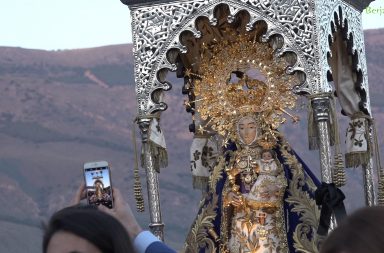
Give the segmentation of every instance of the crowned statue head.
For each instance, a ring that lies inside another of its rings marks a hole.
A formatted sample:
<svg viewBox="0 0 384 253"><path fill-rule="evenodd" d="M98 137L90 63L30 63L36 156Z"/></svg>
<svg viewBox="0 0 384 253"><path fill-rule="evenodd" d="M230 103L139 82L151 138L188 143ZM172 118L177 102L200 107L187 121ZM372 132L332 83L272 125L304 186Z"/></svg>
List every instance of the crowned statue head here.
<svg viewBox="0 0 384 253"><path fill-rule="evenodd" d="M272 147L276 141L276 130L285 120L286 115L293 117L287 110L294 109L297 97L292 91L297 83L296 77L287 73L287 62L281 58L275 58L273 48L267 43L258 42L249 34L242 34L233 41L217 40L211 45L210 54L203 54L200 60L198 73L194 74L189 70L187 75L199 77L193 80L194 94L198 103L197 112L205 123L197 127L200 133L213 131L223 137L224 146L231 140L237 139L240 144L248 146L257 143L264 147Z"/></svg>

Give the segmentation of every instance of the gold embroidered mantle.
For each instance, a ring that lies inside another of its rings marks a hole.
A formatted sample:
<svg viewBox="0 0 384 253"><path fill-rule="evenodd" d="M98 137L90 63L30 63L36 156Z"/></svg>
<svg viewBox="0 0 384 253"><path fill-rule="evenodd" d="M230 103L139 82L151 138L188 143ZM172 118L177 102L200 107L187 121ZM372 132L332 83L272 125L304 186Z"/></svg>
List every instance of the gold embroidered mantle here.
<svg viewBox="0 0 384 253"><path fill-rule="evenodd" d="M319 210L310 194L304 190L304 186L311 194L315 191L316 187L313 181L304 171L302 166L295 156L291 153L291 149L286 141L282 141L279 147L285 165L289 166L289 171L293 177L288 182L287 193L287 197L283 200L291 206L291 212L296 213L299 217L299 223L293 231L292 239L295 252L318 252L318 239L316 234L319 217ZM223 253L228 252L228 233L230 226L228 222L230 216L233 215L233 211L221 205L221 213L216 213L218 208L216 189L218 183L222 178L224 171L225 158L220 158L218 164L214 169L210 181L210 194L214 196L212 203L202 205L200 214L197 218L187 238L185 246L185 251L189 253L198 253L202 249L206 252L214 253L219 252ZM217 215L221 215L220 233L216 232L219 236L220 240L216 239L208 231L215 227L213 223ZM230 187L227 180L224 185L224 189L221 194L225 195ZM285 224L284 221L280 223L289 230L291 224ZM284 212L281 206L280 212Z"/></svg>

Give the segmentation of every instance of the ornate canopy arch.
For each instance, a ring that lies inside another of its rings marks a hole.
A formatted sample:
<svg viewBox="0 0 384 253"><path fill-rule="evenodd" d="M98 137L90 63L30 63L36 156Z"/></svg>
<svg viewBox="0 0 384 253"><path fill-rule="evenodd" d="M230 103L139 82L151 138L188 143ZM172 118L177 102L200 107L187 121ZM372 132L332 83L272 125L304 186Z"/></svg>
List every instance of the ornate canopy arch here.
<svg viewBox="0 0 384 253"><path fill-rule="evenodd" d="M351 5L343 2L335 1L330 1L329 4L324 6L324 12L328 13L329 19L326 23L323 20L324 33L321 34L319 44L323 46L324 53L321 56L320 61L323 68L321 68L321 77L325 79L331 75L334 75L335 86L339 85L336 80L338 73L333 73L337 71L333 65L329 63L329 58L335 58L334 52L340 56L343 54L349 54L343 57L350 57L349 66L344 66L350 69L354 74L353 81L351 76L352 87L348 87L354 90L354 94L351 95L357 100L349 102L355 106L354 110L361 110L366 114L370 114L370 106L368 84L368 79L365 55L365 48L360 13L355 10ZM337 47L336 39L345 42L345 50L341 50ZM338 93L343 92L337 87L335 87ZM345 114L352 115L345 111ZM343 102L341 101L342 106L343 108Z"/></svg>
<svg viewBox="0 0 384 253"><path fill-rule="evenodd" d="M374 172L371 158L372 154L372 148L370 144L373 132L372 126L368 80L365 52L364 39L360 14L352 3L347 2L329 1L328 6L325 6L325 10L328 14L330 19L324 27L325 31L320 38L325 52L320 59L323 63L327 62L321 70L322 72L321 76L333 82L333 90L342 109L342 114L350 118L350 123L347 130L345 162L346 167L352 167L363 166L364 184L366 191L366 205L372 205L376 202L374 194L373 177ZM362 147L357 149L356 140L363 143ZM356 122L360 122L362 127L359 130L356 126ZM353 136L349 134L352 131L361 133ZM335 131L342 131L340 128Z"/></svg>
<svg viewBox="0 0 384 253"><path fill-rule="evenodd" d="M314 29L314 18L311 9L314 5L304 1L280 1L264 4L258 1L237 1L233 0L223 1L184 1L176 4L172 3L156 6L141 7L133 12L133 26L141 29L134 29L135 78L138 97L139 115L148 115L158 111L166 110L166 104L161 101L154 101L152 93L159 90L167 90L171 89L171 83L165 82L160 73L165 70L176 71L176 64L167 55L170 50L176 49L185 54L187 49L180 40L181 34L186 31L192 32L195 37L199 38L202 34L196 27L196 20L201 17L207 17L212 25L216 25L217 20L213 13L218 5L225 4L229 6L228 22L231 23L236 15L242 11L248 12L250 19L246 27L247 31L253 30L255 22L264 21L267 25L267 30L263 37L263 41L267 42L273 35L280 35L283 39L283 44L276 51L276 55L281 56L287 52L293 52L296 56L296 62L286 70L290 73L297 71L304 72L306 77L300 85L295 88L295 92L300 93L312 94L319 90L318 78L316 74L316 59ZM137 19L147 21L136 24Z"/></svg>

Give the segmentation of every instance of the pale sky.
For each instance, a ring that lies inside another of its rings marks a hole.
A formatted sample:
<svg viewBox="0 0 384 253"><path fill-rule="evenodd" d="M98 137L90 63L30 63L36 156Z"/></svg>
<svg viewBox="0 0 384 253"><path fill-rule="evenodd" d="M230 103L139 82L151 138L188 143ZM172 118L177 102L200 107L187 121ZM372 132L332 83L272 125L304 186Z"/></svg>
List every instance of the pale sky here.
<svg viewBox="0 0 384 253"><path fill-rule="evenodd" d="M0 11L0 46L8 46L50 50L94 47L107 45L128 43L132 42L131 33L131 25L129 9L118 0L5 0L1 0ZM380 9L374 13L367 13L367 9L363 14L363 25L364 29L380 28L384 26L384 0L377 0L370 5L370 7Z"/></svg>

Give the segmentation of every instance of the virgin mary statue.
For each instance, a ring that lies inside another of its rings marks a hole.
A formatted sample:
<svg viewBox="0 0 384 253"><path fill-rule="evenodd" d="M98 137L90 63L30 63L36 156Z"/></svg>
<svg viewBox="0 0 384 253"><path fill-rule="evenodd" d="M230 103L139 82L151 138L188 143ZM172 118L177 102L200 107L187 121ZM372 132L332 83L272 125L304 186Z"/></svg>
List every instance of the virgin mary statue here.
<svg viewBox="0 0 384 253"><path fill-rule="evenodd" d="M185 253L207 252L240 253L272 253L317 252L318 241L316 234L319 211L313 198L318 182L307 167L291 148L277 128L285 119L285 112L294 106L296 98L292 91L294 80L284 72L285 64L268 56L273 51L266 45L252 41L246 36L238 37L238 42L229 44L251 49L243 54L225 42L225 50L220 50L220 41L213 56L201 62L200 80L194 82L194 91L200 102L198 111L202 119L209 123L198 129L210 129L223 138L223 149L217 160L209 180L209 190L203 199L197 216L186 239ZM265 81L247 76L247 69L256 68L267 77ZM243 73L237 82L228 82L228 70L238 73ZM251 64L256 58L257 64ZM247 61L247 65L239 65ZM216 71L213 73L206 70Z"/></svg>

